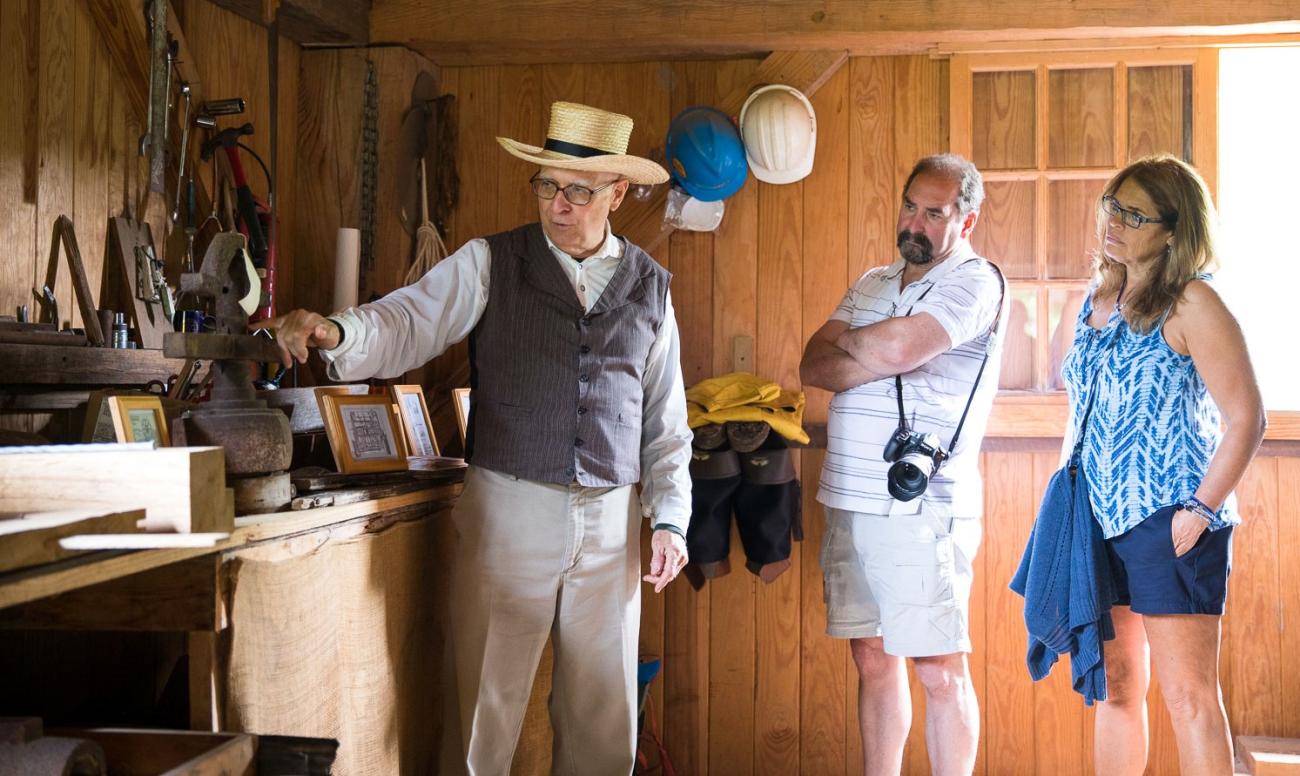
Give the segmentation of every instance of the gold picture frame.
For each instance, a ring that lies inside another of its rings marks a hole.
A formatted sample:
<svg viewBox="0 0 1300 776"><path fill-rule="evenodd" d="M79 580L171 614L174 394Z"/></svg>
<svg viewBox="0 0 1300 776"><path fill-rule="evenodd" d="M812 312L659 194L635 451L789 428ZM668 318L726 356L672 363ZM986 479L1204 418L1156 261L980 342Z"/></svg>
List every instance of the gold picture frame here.
<svg viewBox="0 0 1300 776"><path fill-rule="evenodd" d="M166 418L160 398L152 395L111 395L103 398L111 414L116 441L125 443L153 441L157 446L164 447L170 446L170 438Z"/></svg>
<svg viewBox="0 0 1300 776"><path fill-rule="evenodd" d="M326 392L317 390L317 400L337 469L341 474L403 470L407 468L406 451L402 432L398 429L390 397L386 394L370 395L351 395Z"/></svg>
<svg viewBox="0 0 1300 776"><path fill-rule="evenodd" d="M423 389L421 385L391 385L390 389L393 402L400 420L409 455L416 456L441 456L439 444L434 431Z"/></svg>
<svg viewBox="0 0 1300 776"><path fill-rule="evenodd" d="M467 433L471 403L471 388L465 387L453 389L453 405L460 433L462 448L466 445Z"/></svg>

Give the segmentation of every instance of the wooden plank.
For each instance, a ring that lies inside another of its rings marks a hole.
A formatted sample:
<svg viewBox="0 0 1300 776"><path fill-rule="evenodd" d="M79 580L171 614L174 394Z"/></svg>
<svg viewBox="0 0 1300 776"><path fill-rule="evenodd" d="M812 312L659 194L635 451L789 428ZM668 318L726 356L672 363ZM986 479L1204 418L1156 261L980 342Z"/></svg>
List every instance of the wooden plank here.
<svg viewBox="0 0 1300 776"><path fill-rule="evenodd" d="M294 216L298 224L311 224L292 235L292 297L294 306L322 312L332 312L335 244L338 228L359 226L359 167L361 147L361 111L365 74L364 53L354 50L305 50L301 56L301 76L298 109L298 164L296 201L288 204L296 210Z"/></svg>
<svg viewBox="0 0 1300 776"><path fill-rule="evenodd" d="M949 145L947 88L948 74L947 63L917 56L893 57L895 85L893 93L894 135L894 203L901 202L902 188L915 162L924 156L946 151ZM892 239L894 231L887 232Z"/></svg>
<svg viewBox="0 0 1300 776"><path fill-rule="evenodd" d="M1007 581L990 577L987 556L991 540L988 530L988 514L981 515L982 541L973 563L973 578L969 609L969 625L972 652L968 657L969 668L976 697L980 710L980 735L973 774L984 776L990 773L987 762L988 723L989 710L987 660L991 631L988 626L988 602L991 595L996 597ZM987 474L989 456L988 452L982 452L980 458L980 471ZM987 503L987 491L992 485L991 481L986 479L984 484Z"/></svg>
<svg viewBox="0 0 1300 776"><path fill-rule="evenodd" d="M1281 0L1238 7L1203 0L1161 8L1158 26L1151 17L1108 13L1114 9L1099 0L1049 6L1022 0L991 6L965 4L955 0L902 0L883 6L796 0L775 6L756 0L722 3L679 0L650 4L626 0L582 8L582 29L588 41L582 52L586 61L630 61L672 57L714 57L771 50L778 45L790 49L835 48L878 52L923 51L933 43L987 40L993 30L999 38L1013 40L1221 33L1211 27L1229 24L1248 34L1295 31L1295 7ZM571 48L573 5L557 0L534 3L523 17L509 3L477 4L462 0L432 4L415 0L393 0L377 4L371 14L372 41L404 43L440 63L560 61Z"/></svg>
<svg viewBox="0 0 1300 776"><path fill-rule="evenodd" d="M802 294L804 255L803 181L785 185L758 184L758 324L755 339L755 372L784 386L799 385L798 365L802 352ZM759 586L756 604L757 672L756 677L755 774L785 774L798 772L801 734L800 727L799 656L801 652L800 612L801 546L794 545L790 570L771 584Z"/></svg>
<svg viewBox="0 0 1300 776"><path fill-rule="evenodd" d="M218 689L223 679L218 673L218 634L207 630L193 629L186 634L190 716L190 728L197 731L217 732L222 728L221 711ZM214 565L209 558L196 559L210 566ZM217 568L212 568L212 579L216 576Z"/></svg>
<svg viewBox="0 0 1300 776"><path fill-rule="evenodd" d="M680 231L673 234L664 252L668 267L673 274L671 292L681 336L681 363L685 385L690 386L717 373L713 369L715 340L713 334L713 285L715 274L715 238L713 233ZM712 105L716 92L716 66L711 63L692 62L664 66L663 74L670 77L673 85L671 110L663 112L674 116L691 105Z"/></svg>
<svg viewBox="0 0 1300 776"><path fill-rule="evenodd" d="M50 562L74 555L78 552L60 547L60 539L85 533L125 533L135 530L135 524L145 516L142 510L111 512L96 512L83 510L57 512L35 512L14 516L0 516L0 572Z"/></svg>
<svg viewBox="0 0 1300 776"><path fill-rule="evenodd" d="M1278 458L1256 458L1251 464L1236 491L1243 524L1233 535L1233 573L1230 577L1226 628L1233 644L1229 659L1229 684L1225 692L1225 701L1234 732L1239 735L1281 735L1283 656L1280 652L1282 627L1280 602L1278 541L1279 537Z"/></svg>
<svg viewBox="0 0 1300 776"><path fill-rule="evenodd" d="M1034 241L1035 183L1026 181L985 181L986 198L970 242L978 253L996 263L1008 278L1036 278L1037 270L1033 249Z"/></svg>
<svg viewBox="0 0 1300 776"><path fill-rule="evenodd" d="M402 211L413 203L416 207L412 214L418 227L418 202L408 203L402 201L403 186L399 183L418 175L418 158L402 156L404 151L415 152L403 139L401 128L412 103L412 90L421 71L435 73L437 69L422 56L401 47L384 47L369 50L369 55L374 65L378 90L377 141L378 165L375 198L374 268L364 274L361 299L373 294L384 295L404 285L404 278L415 252L415 228L408 234L402 224Z"/></svg>
<svg viewBox="0 0 1300 776"><path fill-rule="evenodd" d="M369 41L368 21L372 0L275 0L268 2L261 0L212 0L213 5L237 14L252 23L265 26L276 20L280 34L299 44L312 45L365 46Z"/></svg>
<svg viewBox="0 0 1300 776"><path fill-rule="evenodd" d="M887 265L896 259L895 226L898 209L894 136L895 98L894 93L895 71L891 58L865 57L851 60L851 104L849 147L849 213L855 214L849 221L848 247L850 259L845 288L870 267Z"/></svg>
<svg viewBox="0 0 1300 776"><path fill-rule="evenodd" d="M225 454L216 446L146 450L109 449L104 452L38 452L0 456L0 509L11 511L62 509L145 509L147 514L140 527L150 531L202 532L229 531L234 517L225 510Z"/></svg>
<svg viewBox="0 0 1300 776"><path fill-rule="evenodd" d="M1023 620L1023 600L1006 586L1017 568L1031 529L1040 492L1034 492L1024 474L1034 471L1034 457L1025 453L986 454L985 481L998 484L985 489L985 535L989 540L982 549L986 563L985 656L987 674L982 725L985 731L987 769L989 774L1032 774L1038 772L1035 763L1035 737L1026 733L1036 729L1034 685L1029 681L1025 661L1027 638ZM1054 671L1069 671L1068 663L1058 663Z"/></svg>
<svg viewBox="0 0 1300 776"><path fill-rule="evenodd" d="M218 733L163 730L102 728L82 729L49 729L46 734L92 739L103 747L109 762L115 763L126 773L157 773L161 776L214 776L218 774L246 776L252 772L256 751L255 736L243 733Z"/></svg>
<svg viewBox="0 0 1300 776"><path fill-rule="evenodd" d="M36 171L39 161L36 151L39 83L37 68L39 4L30 0L0 4L0 78L6 86L0 93L0 197L6 203L6 216L0 223L0 239L7 248L5 257L0 260L0 314L15 315L19 305L28 305L34 316L37 308L32 297L32 289L37 273L33 259L36 254Z"/></svg>
<svg viewBox="0 0 1300 776"><path fill-rule="evenodd" d="M101 287L105 264L103 251L107 230L107 217L112 214L109 196L109 179L111 172L112 106L113 90L108 55L84 6L78 4L75 15L75 104L78 110L74 118L75 136L74 206L70 214L81 253L85 274L97 306L104 307L95 291ZM83 325L81 311L74 305L73 326ZM61 275L69 271L62 259L59 271Z"/></svg>
<svg viewBox="0 0 1300 776"><path fill-rule="evenodd" d="M183 366L183 359L165 358L160 350L129 350L0 344L0 362L6 365L6 374L0 377L0 385L143 385L153 379L165 380Z"/></svg>
<svg viewBox="0 0 1300 776"><path fill-rule="evenodd" d="M39 283L44 276L45 260L50 251L51 228L57 216L73 212L74 136L74 6L71 0L55 0L41 3L39 27L39 132L40 174L37 187L35 277ZM64 322L68 321L73 310L71 284L67 273L62 274L54 290Z"/></svg>
<svg viewBox="0 0 1300 776"><path fill-rule="evenodd" d="M534 66L500 67L498 94L497 122L494 135L539 144L545 136L549 122L550 103L542 103L542 67ZM526 182L536 170L536 166L501 151L498 163L498 202L497 221L505 228L535 222L539 217L539 201ZM643 118L633 116L638 121Z"/></svg>
<svg viewBox="0 0 1300 776"><path fill-rule="evenodd" d="M444 508L459 492L459 486L441 486L436 488L350 505L297 512L268 519L265 515L238 518L232 535L212 548L164 549L145 552L116 553L69 560L45 567L15 572L0 578L0 609L209 554L253 545L337 525L341 530L354 520L370 521L387 519L386 514L415 507Z"/></svg>
<svg viewBox="0 0 1300 776"><path fill-rule="evenodd" d="M296 205L299 180L298 166L299 150L299 96L301 88L300 72L302 49L282 38L278 43L279 105L277 111L278 159L273 162L268 156L267 163L274 166L276 191L277 241L278 261L274 300L276 313L286 312L296 305L292 295L299 258L292 250L301 223L306 230L312 222L299 220L299 213Z"/></svg>
<svg viewBox="0 0 1300 776"><path fill-rule="evenodd" d="M1300 557L1300 516L1292 505L1300 503L1300 461L1295 456L1277 460L1277 505L1289 505L1277 513L1277 557L1286 559ZM1280 651L1282 655L1300 655L1300 570L1295 563L1283 562L1278 566L1281 625ZM1282 717L1279 721L1280 729L1288 735L1300 735L1300 683L1294 679L1294 668L1288 662L1286 672L1291 678L1283 682L1280 689ZM1253 515L1246 515L1247 524L1253 519Z"/></svg>
<svg viewBox="0 0 1300 776"><path fill-rule="evenodd" d="M851 68L842 68L811 98L818 120L818 145L812 173L803 181L803 256L817 258L805 261L803 271L801 340L805 342L826 321L844 294L849 270L850 177ZM843 676L843 663L848 641L827 637L821 566L818 559L825 527L824 512L815 499L824 454L812 451L802 452L804 541L798 549L802 558L800 586L801 651L800 656L800 773L832 773L842 768L845 761L846 704L851 686ZM805 419L826 419L829 393L816 390L805 409Z"/></svg>
<svg viewBox="0 0 1300 776"><path fill-rule="evenodd" d="M74 589L64 593L0 611L0 628L43 628L130 631L217 631L224 626L219 608L217 567L219 556L209 554L100 583Z"/></svg>
<svg viewBox="0 0 1300 776"><path fill-rule="evenodd" d="M1069 773L1077 771L1090 750L1084 747L1085 707L1082 697L1072 689L1069 657L1064 655L1049 677L1034 684L1033 696L1034 728L1034 771L1040 773ZM1057 453L1046 452L1032 454L1032 480L1027 486L1035 514L1039 496L1045 491L1049 479L1059 468L1059 457ZM993 577L988 582L1005 590L1010 577ZM1021 517L1022 522L1033 521L1031 514ZM992 540L1001 543L1002 536Z"/></svg>
<svg viewBox="0 0 1300 776"><path fill-rule="evenodd" d="M1237 749L1242 752L1242 758L1254 776L1293 776L1300 773L1300 739L1252 736L1237 736Z"/></svg>
<svg viewBox="0 0 1300 776"><path fill-rule="evenodd" d="M1027 168L1035 166L1035 75L1033 71L973 73L971 104L973 119L970 129L973 147L971 159L981 170Z"/></svg>
<svg viewBox="0 0 1300 776"><path fill-rule="evenodd" d="M1116 139L1113 132L1114 114L1118 108L1113 101L1113 68L1106 67L1088 69L1050 70L1048 77L1049 106L1048 117L1050 141L1048 151L1049 166L1053 168L1088 167L1108 167L1113 164Z"/></svg>
<svg viewBox="0 0 1300 776"><path fill-rule="evenodd" d="M1184 67L1179 65L1127 67L1128 87L1127 119L1128 123L1128 160L1160 152L1182 156L1184 132L1190 132L1192 128L1183 126Z"/></svg>

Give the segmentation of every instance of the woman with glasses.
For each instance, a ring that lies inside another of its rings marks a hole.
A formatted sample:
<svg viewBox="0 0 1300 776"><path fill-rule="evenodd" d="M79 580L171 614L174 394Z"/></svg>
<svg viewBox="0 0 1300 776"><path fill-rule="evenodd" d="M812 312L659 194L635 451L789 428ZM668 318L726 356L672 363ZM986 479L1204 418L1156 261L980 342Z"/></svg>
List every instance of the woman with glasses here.
<svg viewBox="0 0 1300 776"><path fill-rule="evenodd" d="M1146 695L1153 666L1173 722L1183 774L1231 774L1232 748L1218 677L1220 635L1234 526L1241 522L1231 495L1260 444L1265 426L1264 409L1240 327L1212 286L1207 270L1215 263L1214 208L1205 182L1192 167L1170 155L1141 158L1118 173L1107 183L1098 210L1097 275L1077 320L1075 341L1062 365L1071 407L1070 437L1082 438L1082 464L1094 513L1105 537L1116 596L1113 618L1116 639L1104 645L1108 700L1098 705L1095 723L1095 771L1106 774L1142 774L1148 750Z"/></svg>

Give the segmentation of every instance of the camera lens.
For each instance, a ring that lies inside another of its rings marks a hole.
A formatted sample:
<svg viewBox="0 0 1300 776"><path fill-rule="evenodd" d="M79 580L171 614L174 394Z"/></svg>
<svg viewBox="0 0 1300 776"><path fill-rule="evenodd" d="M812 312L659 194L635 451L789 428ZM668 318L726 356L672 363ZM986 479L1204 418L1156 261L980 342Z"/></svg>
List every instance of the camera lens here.
<svg viewBox="0 0 1300 776"><path fill-rule="evenodd" d="M900 501L909 501L921 495L927 488L930 469L933 463L929 457L920 453L913 453L903 457L891 466L887 473L888 489L891 496Z"/></svg>

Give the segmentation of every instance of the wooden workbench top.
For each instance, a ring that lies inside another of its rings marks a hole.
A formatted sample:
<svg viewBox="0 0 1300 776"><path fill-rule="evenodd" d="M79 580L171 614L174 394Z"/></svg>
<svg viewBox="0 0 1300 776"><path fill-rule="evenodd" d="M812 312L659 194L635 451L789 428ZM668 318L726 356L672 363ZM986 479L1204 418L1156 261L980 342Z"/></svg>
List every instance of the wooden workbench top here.
<svg viewBox="0 0 1300 776"><path fill-rule="evenodd" d="M423 505L453 501L460 492L461 484L455 481L407 493L339 506L321 507L314 509L237 517L234 530L229 537L208 548L156 549L125 552L97 552L60 562L24 569L0 576L0 609L119 578L204 555L236 550L270 541L279 540L383 513Z"/></svg>

